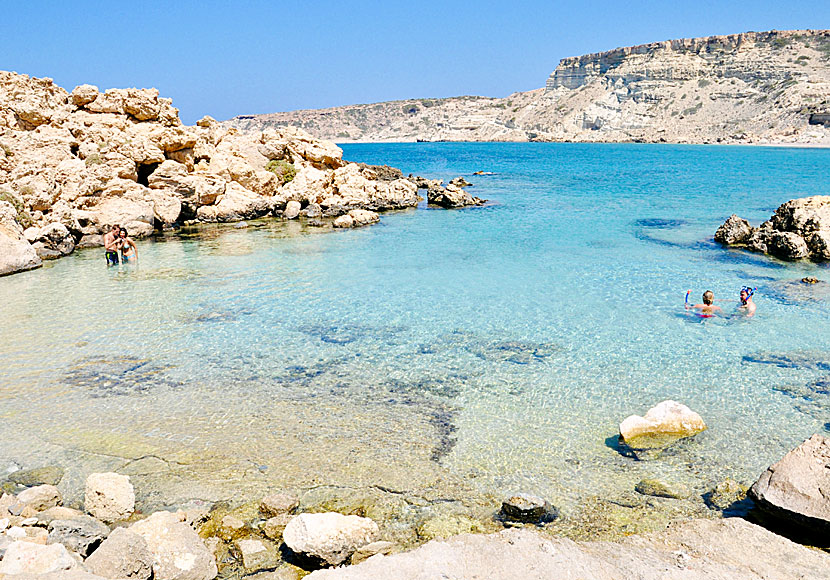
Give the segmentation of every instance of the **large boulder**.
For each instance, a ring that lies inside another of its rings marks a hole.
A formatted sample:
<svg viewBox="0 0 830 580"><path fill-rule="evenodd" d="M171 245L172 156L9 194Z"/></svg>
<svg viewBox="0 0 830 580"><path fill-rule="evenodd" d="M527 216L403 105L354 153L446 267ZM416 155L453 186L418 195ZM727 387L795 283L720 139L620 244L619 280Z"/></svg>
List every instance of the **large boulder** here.
<svg viewBox="0 0 830 580"><path fill-rule="evenodd" d="M749 495L758 503L761 508L775 516L789 521L803 527L809 527L826 537L830 530L830 439L816 434L788 453L779 461L768 468L750 488Z"/></svg>
<svg viewBox="0 0 830 580"><path fill-rule="evenodd" d="M416 206L420 199L417 193L417 187L410 181L406 179L398 179L390 181L379 180L373 169L354 163L350 163L333 171L332 186L332 194L319 202L323 207L338 206L349 208L360 208L378 210L397 209Z"/></svg>
<svg viewBox="0 0 830 580"><path fill-rule="evenodd" d="M42 261L34 249L24 236L23 229L17 221L17 212L10 202L0 200L0 276L37 268L42 265Z"/></svg>
<svg viewBox="0 0 830 580"><path fill-rule="evenodd" d="M719 243L728 245L737 244L742 244L746 243L752 234L753 230L748 221L733 214L718 228L714 236L715 241Z"/></svg>
<svg viewBox="0 0 830 580"><path fill-rule="evenodd" d="M471 195L465 190L455 185L450 184L446 188L438 186L433 186L428 189L427 200L430 205L436 205L447 208L457 208L478 205L482 205L486 201Z"/></svg>
<svg viewBox="0 0 830 580"><path fill-rule="evenodd" d="M89 475L86 480L85 499L84 507L88 513L105 522L114 522L128 518L135 511L135 496L133 487L128 476L109 472L111 473L94 473Z"/></svg>
<svg viewBox="0 0 830 580"><path fill-rule="evenodd" d="M243 187L235 182L229 182L226 187L224 193L217 198L217 202L213 205L198 207L197 216L200 221L209 222L229 222L256 218L269 212L272 206L267 198L258 195Z"/></svg>
<svg viewBox="0 0 830 580"><path fill-rule="evenodd" d="M639 457L645 457L669 446L679 440L693 436L707 428L701 416L683 404L670 400L666 400L648 410L645 416L631 415L622 421L619 428L621 440Z"/></svg>
<svg viewBox="0 0 830 580"><path fill-rule="evenodd" d="M184 520L183 513L155 512L147 519L137 522L129 527L129 531L139 535L146 541L148 548L154 557L153 576L155 580L212 580L218 573L213 555L207 548L198 535Z"/></svg>
<svg viewBox="0 0 830 580"><path fill-rule="evenodd" d="M149 550L146 540L141 536L126 528L116 528L84 562L86 567L95 574L107 578L128 578L138 580L149 580L153 573L154 556Z"/></svg>
<svg viewBox="0 0 830 580"><path fill-rule="evenodd" d="M333 223L333 227L338 228L347 228L360 227L379 222L379 215L375 212L367 210L356 209L351 211L347 214L336 218Z"/></svg>
<svg viewBox="0 0 830 580"><path fill-rule="evenodd" d="M52 259L67 255L73 252L75 248L75 241L68 228L61 223L50 223L39 230L35 237L32 245L41 259Z"/></svg>
<svg viewBox="0 0 830 580"><path fill-rule="evenodd" d="M328 513L303 513L291 520L283 532L283 540L292 551L301 556L332 566L340 565L359 548L374 541L379 533L378 525L370 519L353 515L347 516L338 513L330 512Z"/></svg>
<svg viewBox="0 0 830 580"><path fill-rule="evenodd" d="M784 260L796 260L804 258L809 255L809 249L803 237L797 233L786 231L775 231L769 238L767 242L767 252Z"/></svg>

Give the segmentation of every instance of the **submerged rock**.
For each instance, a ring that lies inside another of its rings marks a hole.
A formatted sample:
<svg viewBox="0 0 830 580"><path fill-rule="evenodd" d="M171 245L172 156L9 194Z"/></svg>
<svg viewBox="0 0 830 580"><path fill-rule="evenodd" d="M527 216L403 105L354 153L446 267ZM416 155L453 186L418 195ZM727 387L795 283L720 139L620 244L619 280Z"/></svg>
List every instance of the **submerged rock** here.
<svg viewBox="0 0 830 580"><path fill-rule="evenodd" d="M64 469L57 466L48 466L46 467L36 468L16 471L8 476L8 480L21 485L27 486L31 486L43 484L56 486L64 476Z"/></svg>
<svg viewBox="0 0 830 580"><path fill-rule="evenodd" d="M655 479L644 479L637 483L634 490L643 495L673 499L684 499L690 496L689 490L682 486L669 484Z"/></svg>
<svg viewBox="0 0 830 580"><path fill-rule="evenodd" d="M696 413L684 405L671 400L667 400L660 403L648 411L644 417L633 415L626 418L620 425L620 436L622 440L637 456L642 458L652 453L663 449L682 439L694 436L707 428L702 418Z"/></svg>
<svg viewBox="0 0 830 580"><path fill-rule="evenodd" d="M527 494L519 494L512 496L502 503L501 514L507 519L519 522L534 523L553 520L556 516L557 512L548 501L540 497Z"/></svg>
<svg viewBox="0 0 830 580"><path fill-rule="evenodd" d="M331 512L313 514L307 513L301 514L290 521L283 533L284 542L291 550L302 557L318 560L327 565L335 566L341 564L359 548L375 540L379 532L377 524L370 519L357 516L345 516L338 513Z"/></svg>
<svg viewBox="0 0 830 580"><path fill-rule="evenodd" d="M830 531L830 439L816 434L788 453L779 461L768 468L750 488L749 494L758 504L760 508L775 517L809 529L825 537Z"/></svg>

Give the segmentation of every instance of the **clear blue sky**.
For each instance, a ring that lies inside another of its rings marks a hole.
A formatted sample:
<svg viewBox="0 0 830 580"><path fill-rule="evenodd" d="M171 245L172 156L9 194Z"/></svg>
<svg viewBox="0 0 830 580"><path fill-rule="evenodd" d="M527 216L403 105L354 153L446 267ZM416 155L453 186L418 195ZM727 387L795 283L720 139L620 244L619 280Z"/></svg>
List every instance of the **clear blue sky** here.
<svg viewBox="0 0 830 580"><path fill-rule="evenodd" d="M157 87L163 96L172 97L187 124L206 114L222 120L237 115L421 97L440 97L470 94L499 97L540 87L561 58L652 41L769 29L830 28L830 3L825 0L734 0L660 1L532 0L520 3L497 1L460 2L449 0L330 2L260 1L78 2L5 0L0 31L0 68L40 77L47 76L69 90L82 82L100 87Z"/></svg>

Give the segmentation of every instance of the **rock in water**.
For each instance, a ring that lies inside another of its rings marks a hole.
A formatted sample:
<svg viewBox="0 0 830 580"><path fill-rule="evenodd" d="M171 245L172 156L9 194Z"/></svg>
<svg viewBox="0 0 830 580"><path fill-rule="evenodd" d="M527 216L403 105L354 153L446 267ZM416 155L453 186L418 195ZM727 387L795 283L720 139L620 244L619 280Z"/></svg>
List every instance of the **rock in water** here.
<svg viewBox="0 0 830 580"><path fill-rule="evenodd" d="M535 523L547 518L553 519L554 511L549 503L544 499L536 496L525 494L519 494L511 497L507 500L503 502L501 510L502 514L509 519L521 522Z"/></svg>
<svg viewBox="0 0 830 580"><path fill-rule="evenodd" d="M295 496L289 494L279 493L275 493L267 496L262 499L260 503L260 510L265 516L270 518L287 513L293 513L299 506L299 499Z"/></svg>
<svg viewBox="0 0 830 580"><path fill-rule="evenodd" d="M373 542L379 533L378 525L370 519L353 515L347 516L338 513L330 512L328 513L304 513L291 520L283 532L283 540L290 549L299 555L333 566L341 564L359 548Z"/></svg>
<svg viewBox="0 0 830 580"><path fill-rule="evenodd" d="M11 203L4 201L0 201L0 276L14 273L20 271L33 269L43 265L41 259L23 235L23 229L16 221L17 213Z"/></svg>
<svg viewBox="0 0 830 580"><path fill-rule="evenodd" d="M830 531L830 439L816 434L788 453L778 462L768 468L750 488L749 494L758 504L760 508L774 516L811 529L825 537Z"/></svg>
<svg viewBox="0 0 830 580"><path fill-rule="evenodd" d="M679 440L693 436L706 429L706 425L700 416L686 406L671 400L667 400L660 403L648 411L644 417L633 415L626 418L620 425L620 434L622 441L640 457L665 448Z"/></svg>
<svg viewBox="0 0 830 580"><path fill-rule="evenodd" d="M57 485L61 480L64 474L64 470L56 466L49 466L47 467L37 468L17 471L9 475L8 479L13 482L26 486L30 486L43 484L50 485Z"/></svg>
<svg viewBox="0 0 830 580"><path fill-rule="evenodd" d="M733 213L726 221L726 222L719 227L714 236L715 241L726 245L737 244L745 244L753 233L753 229L747 220L740 218Z"/></svg>
<svg viewBox="0 0 830 580"><path fill-rule="evenodd" d="M367 210L358 210L350 210L348 214L338 217L333 223L334 228L345 228L360 227L379 222L379 215L375 212Z"/></svg>
<svg viewBox="0 0 830 580"><path fill-rule="evenodd" d="M285 209L282 216L286 219L295 219L299 216L301 208L300 202L291 200L293 201L288 201Z"/></svg>
<svg viewBox="0 0 830 580"><path fill-rule="evenodd" d="M133 512L135 508L135 496L133 488L128 476L112 473L96 473L88 476L86 481L85 502L86 511L105 522L113 522L128 518Z"/></svg>
<svg viewBox="0 0 830 580"><path fill-rule="evenodd" d="M146 541L139 535L125 528L116 528L102 544L86 559L84 563L92 573L105 578L128 578L138 580L149 580L152 576L154 558L147 545Z"/></svg>
<svg viewBox="0 0 830 580"><path fill-rule="evenodd" d="M17 497L18 505L28 507L37 512L45 510L59 505L62 500L59 490L54 485L41 485L29 488L19 493Z"/></svg>
<svg viewBox="0 0 830 580"><path fill-rule="evenodd" d="M153 576L155 580L212 580L218 572L214 558L197 533L183 521L183 515L163 511L154 513L148 518L131 525L128 530L144 538L150 551L154 555Z"/></svg>

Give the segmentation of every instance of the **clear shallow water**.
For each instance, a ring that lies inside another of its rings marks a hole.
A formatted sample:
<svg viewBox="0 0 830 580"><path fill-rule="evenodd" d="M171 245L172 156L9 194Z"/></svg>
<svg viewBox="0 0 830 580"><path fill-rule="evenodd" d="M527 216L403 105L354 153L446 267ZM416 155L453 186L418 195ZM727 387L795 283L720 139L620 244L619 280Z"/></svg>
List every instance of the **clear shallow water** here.
<svg viewBox="0 0 830 580"><path fill-rule="evenodd" d="M26 467L56 462L71 468L64 485L73 490L93 469L110 468L133 474L149 504L257 493L270 485L302 491L319 485L404 490L426 498L447 497L466 501L520 491L542 494L567 510L591 497L623 494L644 477L662 476L701 491L729 475L750 484L762 470L830 420L825 380L830 371L830 309L821 289L786 285L807 275L830 279L825 265L785 263L715 246L711 234L731 212L758 224L789 198L825 193L830 151L756 148L545 144L387 144L344 146L346 159L387 164L427 177L464 176L476 185L470 192L492 201L487 207L455 211L420 209L384 215L380 226L337 233L269 220L247 229L205 228L200 235L141 242L138 268L106 269L100 251L84 251L35 271L0 279L0 462ZM612 446L620 420L668 398L683 402L701 414L710 428L677 452L654 462L636 462L620 455ZM685 289L732 299L743 284L758 286L756 318L701 321L683 314ZM763 364L772 355L788 357L783 365ZM496 175L472 176L479 169Z"/></svg>

